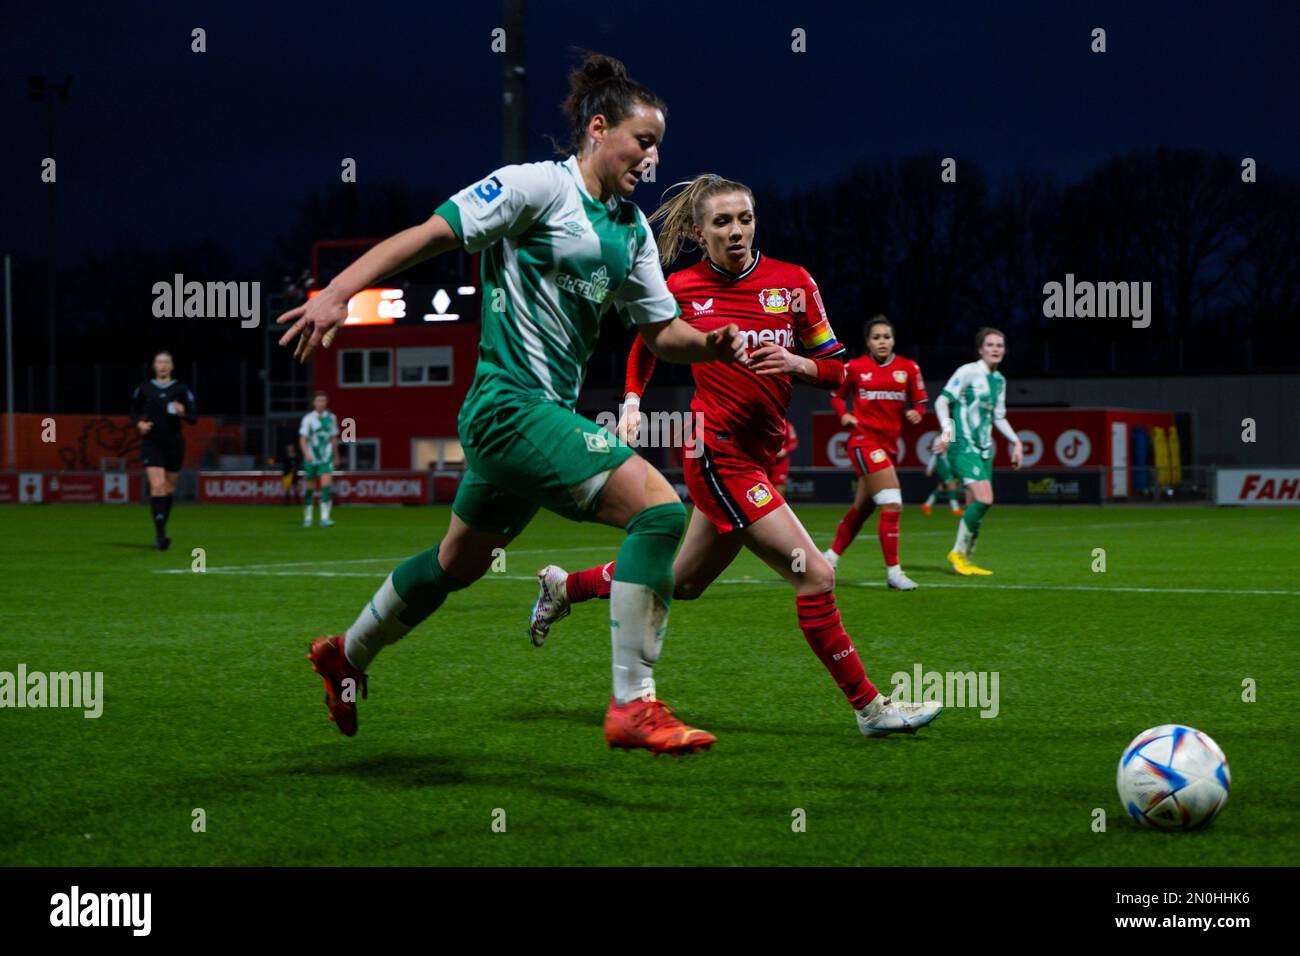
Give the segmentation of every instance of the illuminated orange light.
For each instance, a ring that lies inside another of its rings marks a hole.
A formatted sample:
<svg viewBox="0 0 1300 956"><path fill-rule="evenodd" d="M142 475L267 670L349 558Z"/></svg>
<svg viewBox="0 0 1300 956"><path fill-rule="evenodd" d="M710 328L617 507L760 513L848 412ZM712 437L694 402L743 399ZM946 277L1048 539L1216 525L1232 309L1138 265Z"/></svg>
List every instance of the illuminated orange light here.
<svg viewBox="0 0 1300 956"><path fill-rule="evenodd" d="M388 325L395 324L397 319L405 317L405 303L402 290L381 288L363 290L354 295L348 302L348 317L344 324L348 326L367 325ZM308 294L310 299L318 294L318 290L311 290Z"/></svg>

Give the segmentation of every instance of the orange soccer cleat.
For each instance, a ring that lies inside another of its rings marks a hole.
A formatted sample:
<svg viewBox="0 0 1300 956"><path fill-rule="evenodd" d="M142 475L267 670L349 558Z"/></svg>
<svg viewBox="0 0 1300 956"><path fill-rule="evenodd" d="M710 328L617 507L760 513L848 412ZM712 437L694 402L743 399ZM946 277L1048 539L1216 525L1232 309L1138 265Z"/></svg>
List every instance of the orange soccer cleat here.
<svg viewBox="0 0 1300 956"><path fill-rule="evenodd" d="M362 697L366 697L368 691L366 674L352 666L344 653L344 636L319 637L310 644L307 659L313 664L313 671L322 676L326 690L325 703L329 712L329 719L335 722L340 732L346 736L356 735L358 725L356 701L358 691ZM350 688L344 684L349 680L353 681Z"/></svg>
<svg viewBox="0 0 1300 956"><path fill-rule="evenodd" d="M923 503L920 508L923 514L927 516L931 515L932 511L932 506L927 503Z"/></svg>
<svg viewBox="0 0 1300 956"><path fill-rule="evenodd" d="M668 753L679 755L707 749L717 740L712 734L686 725L674 716L670 708L657 699L648 702L638 699L622 706L611 699L604 723L604 735L610 748L619 747L624 749L645 748L655 754Z"/></svg>

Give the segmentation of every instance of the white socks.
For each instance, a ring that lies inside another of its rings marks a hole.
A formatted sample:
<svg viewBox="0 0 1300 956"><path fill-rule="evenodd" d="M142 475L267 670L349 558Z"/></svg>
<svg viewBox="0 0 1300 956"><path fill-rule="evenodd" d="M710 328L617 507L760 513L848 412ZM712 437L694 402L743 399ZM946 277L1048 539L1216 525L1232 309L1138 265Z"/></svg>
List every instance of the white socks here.
<svg viewBox="0 0 1300 956"><path fill-rule="evenodd" d="M332 500L327 499L323 499L320 504L320 513L322 522L330 520L330 515L332 504Z"/></svg>
<svg viewBox="0 0 1300 956"><path fill-rule="evenodd" d="M382 647L395 642L407 634L412 628L399 621L398 616L408 605L396 594L391 573L360 613L357 619L347 632L345 642L345 654L350 663L358 669L364 671Z"/></svg>
<svg viewBox="0 0 1300 956"><path fill-rule="evenodd" d="M615 580L611 585L610 599L611 635L613 658L613 693L616 704L626 704L637 699L654 700L653 666L659 655L666 628L668 609L651 589L645 585Z"/></svg>
<svg viewBox="0 0 1300 956"><path fill-rule="evenodd" d="M958 529L955 543L952 549L964 555L968 555L973 541L973 536L964 519L958 523Z"/></svg>

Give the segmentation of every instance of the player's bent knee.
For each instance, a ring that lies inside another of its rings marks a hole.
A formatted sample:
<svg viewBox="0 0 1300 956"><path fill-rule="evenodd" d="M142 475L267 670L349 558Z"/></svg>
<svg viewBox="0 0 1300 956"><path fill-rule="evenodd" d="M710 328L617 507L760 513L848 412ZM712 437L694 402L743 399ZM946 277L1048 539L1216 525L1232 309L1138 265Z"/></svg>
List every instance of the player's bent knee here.
<svg viewBox="0 0 1300 956"><path fill-rule="evenodd" d="M674 493L670 501L650 503L636 514L626 527L629 533L639 533L669 536L679 541L685 532L687 521L686 509Z"/></svg>
<svg viewBox="0 0 1300 956"><path fill-rule="evenodd" d="M814 552L808 556L807 566L804 571L799 574L796 589L798 594L812 594L829 592L834 588L836 577L835 571L819 552Z"/></svg>
<svg viewBox="0 0 1300 956"><path fill-rule="evenodd" d="M903 501L900 488L895 487L883 489L875 493L872 498L875 504L883 510L901 510Z"/></svg>

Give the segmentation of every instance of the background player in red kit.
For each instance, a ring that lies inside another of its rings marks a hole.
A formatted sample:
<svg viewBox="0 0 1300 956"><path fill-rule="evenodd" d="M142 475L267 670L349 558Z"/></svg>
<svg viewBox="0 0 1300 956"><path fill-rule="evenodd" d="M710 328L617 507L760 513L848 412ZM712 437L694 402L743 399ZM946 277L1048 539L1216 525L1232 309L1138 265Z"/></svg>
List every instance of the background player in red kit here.
<svg viewBox="0 0 1300 956"><path fill-rule="evenodd" d="M786 423L786 435L782 447L777 453L776 458L769 472L772 483L783 497L786 489L790 464L789 456L798 446L798 435L793 425L787 418Z"/></svg>
<svg viewBox="0 0 1300 956"><path fill-rule="evenodd" d="M701 440L684 459L685 480L695 506L683 543L674 561L675 599L697 599L745 546L795 588L798 623L804 636L854 708L860 732L868 736L914 731L937 717L939 704L894 702L874 688L840 619L833 592L834 572L772 482L770 470L786 439L786 415L792 378L826 389L838 388L844 377L843 349L830 328L815 282L803 268L767 257L751 247L755 225L753 195L744 185L706 174L691 181L649 219L663 222L659 243L663 262L671 264L686 240L692 240L707 252L703 262L670 275L667 286L679 303L683 319L701 332L735 323L750 348L748 366L740 374L721 362L693 366L696 389L690 408L702 418ZM569 574L553 564L539 571L539 596L530 619L530 637L540 646L553 623L568 614L571 604L609 595L613 563ZM653 369L654 357L638 338L629 357L625 411L618 429L624 438L636 433L639 402ZM794 354L797 339L807 356Z"/></svg>
<svg viewBox="0 0 1300 956"><path fill-rule="evenodd" d="M848 443L848 453L858 478L854 503L841 519L832 546L823 554L833 568L878 505L881 512L878 524L878 535L887 571L887 582L890 589L911 590L918 586L902 572L898 554L902 496L895 467L898 440L903 417L915 425L921 421L927 397L920 369L914 361L895 354L893 326L884 315L876 315L865 330L867 353L847 362L845 382L830 399L842 425L854 428ZM906 402L912 406L904 411Z"/></svg>

